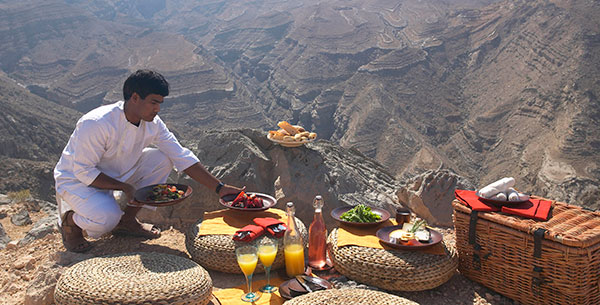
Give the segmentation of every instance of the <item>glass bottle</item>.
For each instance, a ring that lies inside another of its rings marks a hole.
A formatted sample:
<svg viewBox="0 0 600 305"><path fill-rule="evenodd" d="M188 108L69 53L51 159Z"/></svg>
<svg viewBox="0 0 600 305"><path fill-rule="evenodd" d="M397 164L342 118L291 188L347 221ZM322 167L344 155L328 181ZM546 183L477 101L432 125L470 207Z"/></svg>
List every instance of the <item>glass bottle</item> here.
<svg viewBox="0 0 600 305"><path fill-rule="evenodd" d="M284 236L284 253L286 272L289 277L294 277L297 275L303 274L305 269L304 256L304 245L302 237L296 227L294 213L295 215L295 209L292 202L287 202L287 229Z"/></svg>
<svg viewBox="0 0 600 305"><path fill-rule="evenodd" d="M325 269L327 265L326 258L326 244L327 232L322 213L322 208L324 204L321 196L317 195L313 202L313 207L315 208L313 220L309 228L308 262L309 266L314 269L319 270Z"/></svg>

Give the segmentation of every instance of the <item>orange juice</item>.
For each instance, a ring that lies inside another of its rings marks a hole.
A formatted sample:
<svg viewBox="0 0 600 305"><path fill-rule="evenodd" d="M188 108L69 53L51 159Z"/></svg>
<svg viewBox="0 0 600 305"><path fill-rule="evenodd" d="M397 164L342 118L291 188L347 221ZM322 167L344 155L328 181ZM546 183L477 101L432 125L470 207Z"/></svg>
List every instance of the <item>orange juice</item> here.
<svg viewBox="0 0 600 305"><path fill-rule="evenodd" d="M305 266L304 263L304 250L303 245L299 244L291 244L285 246L284 251L286 271L287 275L291 277L304 273Z"/></svg>
<svg viewBox="0 0 600 305"><path fill-rule="evenodd" d="M243 272L246 276L252 275L255 269L257 264L258 258L256 254L240 254L242 255L238 255L237 260L240 267Z"/></svg>
<svg viewBox="0 0 600 305"><path fill-rule="evenodd" d="M266 267L268 267L272 265L276 257L277 252L277 248L275 246L271 245L260 245L258 249L258 253L261 263Z"/></svg>

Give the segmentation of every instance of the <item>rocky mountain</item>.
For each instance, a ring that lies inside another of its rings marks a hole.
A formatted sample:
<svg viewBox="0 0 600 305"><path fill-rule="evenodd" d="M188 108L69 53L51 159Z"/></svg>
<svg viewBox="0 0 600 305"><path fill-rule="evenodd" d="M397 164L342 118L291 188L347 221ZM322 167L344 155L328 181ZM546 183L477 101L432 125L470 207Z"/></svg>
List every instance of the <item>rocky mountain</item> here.
<svg viewBox="0 0 600 305"><path fill-rule="evenodd" d="M63 107L32 94L0 72L0 114L0 169L0 189L4 192L28 189L34 194L43 198L53 197L54 180L52 170L66 144L80 114L71 108Z"/></svg>
<svg viewBox="0 0 600 305"><path fill-rule="evenodd" d="M0 4L0 67L10 77L42 97L82 111L119 98L119 89L127 73L140 67L151 67L164 72L174 88L162 115L181 138L192 141L199 130L248 127L267 130L282 118L316 131L320 137L373 158L401 182L431 169L448 169L473 182L475 188L505 176L514 176L520 190L592 207L600 207L598 156L599 130L599 22L600 4L590 0L555 1L385 0L224 1L214 0L93 1L51 0L40 4L34 1L6 1Z"/></svg>

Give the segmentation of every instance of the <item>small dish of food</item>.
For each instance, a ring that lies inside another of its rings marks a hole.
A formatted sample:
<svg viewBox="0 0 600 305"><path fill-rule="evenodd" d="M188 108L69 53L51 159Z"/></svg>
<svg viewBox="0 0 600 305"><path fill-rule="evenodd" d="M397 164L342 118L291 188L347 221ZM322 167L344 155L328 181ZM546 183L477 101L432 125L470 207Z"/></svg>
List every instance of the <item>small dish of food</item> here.
<svg viewBox="0 0 600 305"><path fill-rule="evenodd" d="M135 200L141 203L152 206L166 206L173 205L180 202L189 197L192 193L192 189L190 186L181 184L172 184L164 183L162 184L154 184L141 188L136 191L134 196Z"/></svg>
<svg viewBox="0 0 600 305"><path fill-rule="evenodd" d="M275 206L277 202L275 198L269 195L261 193L249 192L242 192L237 195L227 195L219 199L220 204L230 209L238 210L243 211L263 211Z"/></svg>
<svg viewBox="0 0 600 305"><path fill-rule="evenodd" d="M375 207L370 207L363 204L360 204L354 207L351 206L339 207L331 211L331 216L336 220L344 224L355 226L372 226L377 225L386 221L390 218L391 214L387 210Z"/></svg>

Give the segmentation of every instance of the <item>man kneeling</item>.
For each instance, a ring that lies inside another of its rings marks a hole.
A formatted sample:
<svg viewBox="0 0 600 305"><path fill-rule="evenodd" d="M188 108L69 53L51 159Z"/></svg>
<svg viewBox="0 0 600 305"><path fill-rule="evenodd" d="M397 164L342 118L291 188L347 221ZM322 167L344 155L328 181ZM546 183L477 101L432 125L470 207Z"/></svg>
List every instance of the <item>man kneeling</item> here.
<svg viewBox="0 0 600 305"><path fill-rule="evenodd" d="M56 185L56 197L59 209L59 223L64 245L68 251L83 252L90 248L91 244L83 237L83 230L90 237L97 238L109 232L152 238L160 237L160 229L150 224L143 224L136 219L136 215L141 208L134 198L135 190L148 185L165 182L174 166L179 171L183 171L196 181L213 190L220 196L238 193L244 189L224 184L206 170L199 162L198 158L188 149L182 147L157 114L164 99L169 93L169 84L160 73L148 70L138 70L127 78L123 87L124 101L98 107L80 118L54 170ZM121 190L129 203L123 212L113 196L114 190Z"/></svg>

